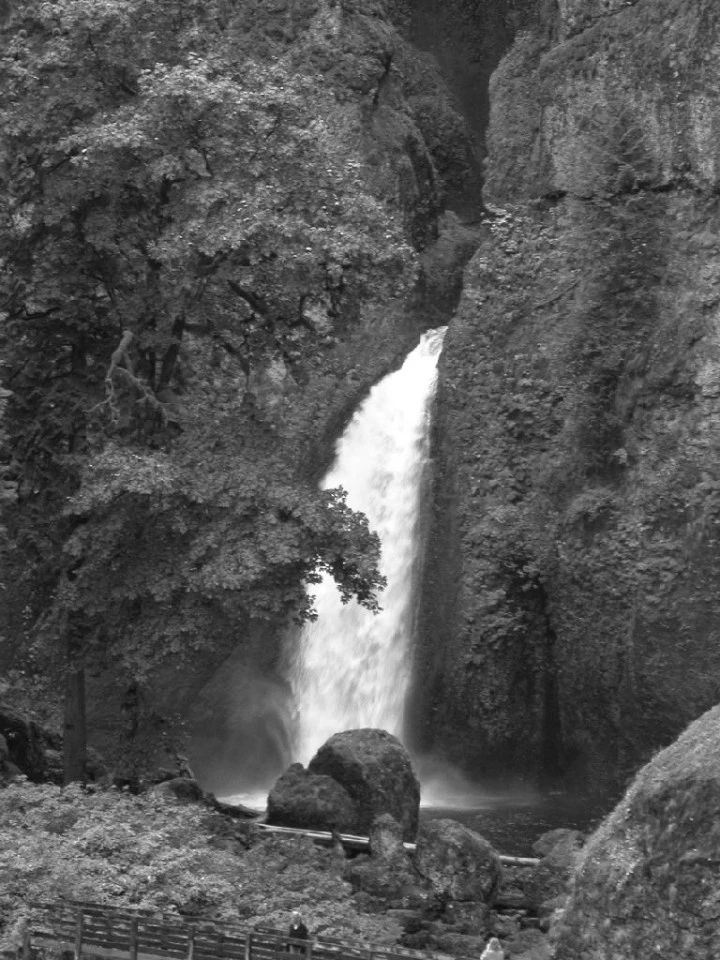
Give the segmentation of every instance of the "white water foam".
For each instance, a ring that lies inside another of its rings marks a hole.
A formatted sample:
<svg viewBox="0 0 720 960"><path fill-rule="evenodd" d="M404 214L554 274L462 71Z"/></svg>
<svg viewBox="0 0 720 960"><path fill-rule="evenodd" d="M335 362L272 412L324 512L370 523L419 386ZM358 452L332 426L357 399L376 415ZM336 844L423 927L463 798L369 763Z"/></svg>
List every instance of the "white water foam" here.
<svg viewBox="0 0 720 960"><path fill-rule="evenodd" d="M378 383L356 413L337 446L335 463L321 485L324 489L342 486L348 493L348 505L366 514L382 545L381 569L388 582L379 599L383 611L375 616L353 600L344 605L332 578L327 575L314 590L318 619L303 629L288 673L295 701L294 759L306 765L320 746L333 734L350 729L375 726L402 737L404 706L411 674L414 609L414 582L418 558L420 513L424 472L428 458L430 406L435 392L437 364L445 332L445 328L426 333L400 369Z"/></svg>

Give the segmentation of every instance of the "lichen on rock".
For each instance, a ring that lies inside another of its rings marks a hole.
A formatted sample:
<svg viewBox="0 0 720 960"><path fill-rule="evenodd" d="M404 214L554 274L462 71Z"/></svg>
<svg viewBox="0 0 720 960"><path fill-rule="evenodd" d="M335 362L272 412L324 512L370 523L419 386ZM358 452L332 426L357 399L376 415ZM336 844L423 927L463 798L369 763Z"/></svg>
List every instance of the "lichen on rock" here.
<svg viewBox="0 0 720 960"><path fill-rule="evenodd" d="M319 830L336 830L341 833L356 833L358 826L358 815L355 805L346 790L330 776L312 773L304 769L300 763L293 763L277 780L269 793L267 816L268 823L304 829Z"/></svg>
<svg viewBox="0 0 720 960"><path fill-rule="evenodd" d="M483 837L456 821L449 819L423 821L419 832L415 858L415 864L418 871L429 883L434 894L443 900L470 901L492 904L501 879L500 861L492 847Z"/></svg>
<svg viewBox="0 0 720 960"><path fill-rule="evenodd" d="M618 960L647 960L661 956L681 956L686 960L703 960L720 955L720 884L717 867L720 857L720 756L717 745L720 738L720 708L716 707L697 720L669 747L661 752L639 772L619 805L590 838L573 879L570 900L555 931L555 960L590 960L611 955Z"/></svg>
<svg viewBox="0 0 720 960"><path fill-rule="evenodd" d="M383 730L367 728L341 732L330 738L318 751L310 762L308 769L312 774L329 776L345 789L354 803L358 812L357 827L361 835L368 835L375 820L380 814L389 813L400 825L403 839L410 842L414 841L418 826L420 794L420 786L407 751L396 737Z"/></svg>

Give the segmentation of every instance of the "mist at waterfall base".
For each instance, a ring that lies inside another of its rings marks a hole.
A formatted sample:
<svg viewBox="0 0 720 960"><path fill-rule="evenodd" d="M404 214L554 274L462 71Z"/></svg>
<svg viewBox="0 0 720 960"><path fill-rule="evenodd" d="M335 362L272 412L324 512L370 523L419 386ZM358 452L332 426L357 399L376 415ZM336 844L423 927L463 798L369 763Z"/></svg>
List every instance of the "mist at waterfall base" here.
<svg viewBox="0 0 720 960"><path fill-rule="evenodd" d="M412 759L422 786L420 820L449 818L460 822L487 839L502 854L514 856L534 856L533 844L542 833L558 828L576 829L586 833L594 829L615 805L607 797L599 798L571 792L543 791L521 781L474 781L439 757L424 756Z"/></svg>
<svg viewBox="0 0 720 960"><path fill-rule="evenodd" d="M189 754L192 769L204 789L220 797L235 797L237 801L261 809L265 807L268 788L290 761L291 748L288 734L290 723L288 708L290 690L288 682L274 670L272 662L248 663L246 651L240 646L205 685L196 698L189 721L190 731Z"/></svg>

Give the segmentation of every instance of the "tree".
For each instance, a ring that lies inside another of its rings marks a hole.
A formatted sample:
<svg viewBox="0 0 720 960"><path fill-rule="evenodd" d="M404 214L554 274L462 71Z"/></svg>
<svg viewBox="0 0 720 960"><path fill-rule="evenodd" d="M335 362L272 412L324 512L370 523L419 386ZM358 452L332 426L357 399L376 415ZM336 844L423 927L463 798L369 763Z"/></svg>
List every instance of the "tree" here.
<svg viewBox="0 0 720 960"><path fill-rule="evenodd" d="M303 586L322 567L333 573L343 593L373 607L379 543L338 491L316 492L289 471L268 428L253 419L249 377L262 364L279 359L291 369L324 348L329 325L368 291L394 293L413 280L413 257L391 206L375 196L360 154L361 128L338 137L338 125L355 123L340 111L330 83L302 69L302 56L294 47L256 58L243 35L244 5L225 0L31 0L5 25L0 73L6 95L0 119L6 134L0 231L5 386L13 392L7 418L9 473L19 495L10 520L12 536L42 587L41 636L63 638L69 688L68 780L78 777L82 763L82 667L91 653L120 657L140 674L160 656L197 642L219 643L233 617L311 617Z"/></svg>

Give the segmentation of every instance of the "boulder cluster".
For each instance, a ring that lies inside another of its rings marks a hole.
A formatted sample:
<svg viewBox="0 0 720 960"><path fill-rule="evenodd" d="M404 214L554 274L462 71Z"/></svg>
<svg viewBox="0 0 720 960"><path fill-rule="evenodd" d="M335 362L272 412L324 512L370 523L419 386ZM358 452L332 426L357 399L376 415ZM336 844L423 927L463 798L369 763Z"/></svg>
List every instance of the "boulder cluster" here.
<svg viewBox="0 0 720 960"><path fill-rule="evenodd" d="M374 820L381 814L389 814L400 824L404 841L413 842L419 825L420 784L413 770L409 755L398 739L384 730L361 729L336 734L321 747L306 769L298 762L290 766L272 788L268 800L268 823L306 829L335 830L341 833L368 836Z"/></svg>
<svg viewBox="0 0 720 960"><path fill-rule="evenodd" d="M272 825L332 832L341 858L341 876L352 885L355 904L361 911L391 913L403 929L401 945L415 949L430 949L461 956L510 956L531 960L548 957L549 943L538 916L550 916L560 902L557 895L564 892L582 839L575 831L557 831L548 837L536 865L504 870L499 855L486 839L453 819L419 820L420 788L408 753L398 739L383 730L361 729L336 734L321 747L306 769L299 763L292 764L277 781L269 794L267 820ZM369 853L344 855L339 834L368 836Z"/></svg>
<svg viewBox="0 0 720 960"><path fill-rule="evenodd" d="M542 835L533 846L534 862L501 857L484 838L452 819L419 820L419 790L409 757L398 740L381 730L359 730L336 735L324 745L305 771L298 763L284 773L270 794L269 819L275 823L368 835L369 853L343 858L342 877L353 885L355 904L368 911L392 913L403 928L402 945L467 957L482 956L489 937L495 937L505 957L514 960L653 960L659 956L698 960L720 957L720 757L720 710L718 706L693 723L674 744L660 753L638 773L625 796L588 840L576 830L560 829Z"/></svg>

